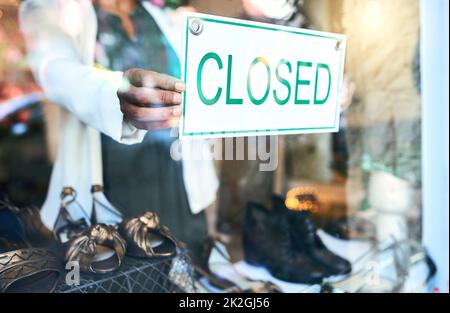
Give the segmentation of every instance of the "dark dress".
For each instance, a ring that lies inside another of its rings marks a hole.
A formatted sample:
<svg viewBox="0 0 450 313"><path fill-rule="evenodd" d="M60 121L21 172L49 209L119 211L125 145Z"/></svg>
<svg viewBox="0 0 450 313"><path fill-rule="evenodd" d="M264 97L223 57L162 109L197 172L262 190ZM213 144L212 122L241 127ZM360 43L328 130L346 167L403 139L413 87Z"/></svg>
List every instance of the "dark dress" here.
<svg viewBox="0 0 450 313"><path fill-rule="evenodd" d="M190 210L184 185L182 173L182 162L171 159L170 152L170 145L177 139L169 136L171 130L161 130L147 133L142 143L134 145L125 145L118 143L106 136L102 135L103 164L105 193L112 203L127 217L135 216L150 210L157 212L160 216L162 223L169 227L177 238L187 243L193 255L198 255L201 243L207 234L206 220L204 212L193 216ZM151 15L139 4L137 8L130 16L134 24L136 37L130 40L122 25L120 18L96 8L98 20L98 42L101 53L97 53L96 62L112 70L124 71L130 68L137 67L180 77L180 64L175 52L166 39Z"/></svg>

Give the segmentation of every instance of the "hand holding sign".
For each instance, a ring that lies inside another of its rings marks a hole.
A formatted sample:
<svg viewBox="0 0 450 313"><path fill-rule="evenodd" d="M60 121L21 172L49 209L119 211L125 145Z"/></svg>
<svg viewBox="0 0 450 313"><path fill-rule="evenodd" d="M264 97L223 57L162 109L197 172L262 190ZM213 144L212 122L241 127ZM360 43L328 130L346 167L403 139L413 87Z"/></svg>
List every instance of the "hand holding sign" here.
<svg viewBox="0 0 450 313"><path fill-rule="evenodd" d="M148 130L153 129L168 128L177 126L181 114L181 110L180 106L182 98L181 94L185 89L184 83L174 77L154 72L141 69L129 69L124 74L123 84L117 93L120 101L121 109L125 119L137 128Z"/></svg>

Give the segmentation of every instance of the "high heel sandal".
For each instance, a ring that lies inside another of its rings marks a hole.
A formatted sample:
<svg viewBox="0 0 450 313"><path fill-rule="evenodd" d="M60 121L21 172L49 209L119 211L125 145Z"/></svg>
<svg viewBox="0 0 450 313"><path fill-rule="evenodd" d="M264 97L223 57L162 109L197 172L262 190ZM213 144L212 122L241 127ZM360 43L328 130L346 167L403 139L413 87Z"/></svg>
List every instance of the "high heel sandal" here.
<svg viewBox="0 0 450 313"><path fill-rule="evenodd" d="M65 258L66 262L79 262L80 269L85 272L89 272L99 274L108 273L116 270L120 267L126 251L126 243L120 236L114 226L102 224L98 224L91 227L79 235L64 244Z"/></svg>
<svg viewBox="0 0 450 313"><path fill-rule="evenodd" d="M180 244L167 227L161 224L158 215L153 212L147 212L138 217L124 220L119 226L119 232L127 242L127 254L134 257L146 258L165 257L171 257L176 256L177 248Z"/></svg>
<svg viewBox="0 0 450 313"><path fill-rule="evenodd" d="M89 225L89 217L81 205L77 200L77 193L73 188L69 187L64 187L61 193L61 201L60 210L53 227L53 231L55 239L59 242L65 242L79 234L88 229ZM74 211L75 209L79 212L82 213L83 217L79 219L74 219L70 213L70 211Z"/></svg>
<svg viewBox="0 0 450 313"><path fill-rule="evenodd" d="M126 243L120 235L114 226L102 224L96 224L96 218L95 201L91 219L76 199L76 192L70 187L65 187L61 195L61 206L60 213L55 223L54 231L55 237L61 246L64 256L65 262L78 262L82 271L94 273L107 273L118 269L120 266L124 257L126 248ZM72 218L69 210L73 210L73 206L79 209L84 216L83 218L77 220Z"/></svg>

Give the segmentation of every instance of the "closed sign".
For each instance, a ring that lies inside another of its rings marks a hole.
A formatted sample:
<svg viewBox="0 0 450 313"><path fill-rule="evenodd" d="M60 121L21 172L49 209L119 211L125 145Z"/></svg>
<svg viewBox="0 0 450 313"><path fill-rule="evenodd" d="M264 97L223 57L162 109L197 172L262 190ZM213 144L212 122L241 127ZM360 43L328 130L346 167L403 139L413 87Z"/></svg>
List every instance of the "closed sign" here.
<svg viewBox="0 0 450 313"><path fill-rule="evenodd" d="M186 19L185 42L185 51L183 69L183 78L186 84L186 90L183 101L183 113L180 129L180 138L204 138L309 133L337 132L339 127L340 90L342 85L345 53L345 36L341 35L262 23L258 23L200 14L189 14Z"/></svg>

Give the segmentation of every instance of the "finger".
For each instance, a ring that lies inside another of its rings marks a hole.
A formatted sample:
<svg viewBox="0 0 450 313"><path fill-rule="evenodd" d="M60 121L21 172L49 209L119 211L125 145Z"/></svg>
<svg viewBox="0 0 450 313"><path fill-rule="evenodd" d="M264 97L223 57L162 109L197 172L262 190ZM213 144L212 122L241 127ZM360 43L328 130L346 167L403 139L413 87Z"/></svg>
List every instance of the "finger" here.
<svg viewBox="0 0 450 313"><path fill-rule="evenodd" d="M151 88L159 88L165 90L181 92L185 92L185 84L180 80L174 77L164 74L153 72L147 72L144 77L142 81L143 82L143 86Z"/></svg>
<svg viewBox="0 0 450 313"><path fill-rule="evenodd" d="M168 122L146 122L148 123L142 122L132 122L132 123L136 128L146 130L151 130L164 129L173 128L178 126L178 124L171 121L166 121Z"/></svg>
<svg viewBox="0 0 450 313"><path fill-rule="evenodd" d="M130 105L124 105L120 107L126 119L138 122L159 122L166 121L174 117L180 116L171 109L169 108L144 108L129 104Z"/></svg>
<svg viewBox="0 0 450 313"><path fill-rule="evenodd" d="M119 96L127 102L132 103L139 106L146 107L156 106L175 105L179 105L182 101L182 97L180 93L176 92L158 89L154 89L143 87L138 87L130 86L126 92L119 92Z"/></svg>
<svg viewBox="0 0 450 313"><path fill-rule="evenodd" d="M129 103L125 103L121 105L121 110L124 115L126 119L133 121L140 122L161 122L169 120L173 118L177 118L181 116L181 108L177 107L163 108L150 108L140 107Z"/></svg>
<svg viewBox="0 0 450 313"><path fill-rule="evenodd" d="M127 71L127 76L133 86L140 87L158 88L171 91L176 91L181 92L185 91L185 87L184 83L180 80L174 77L168 75L155 72L151 71L147 71L140 69L131 69Z"/></svg>

